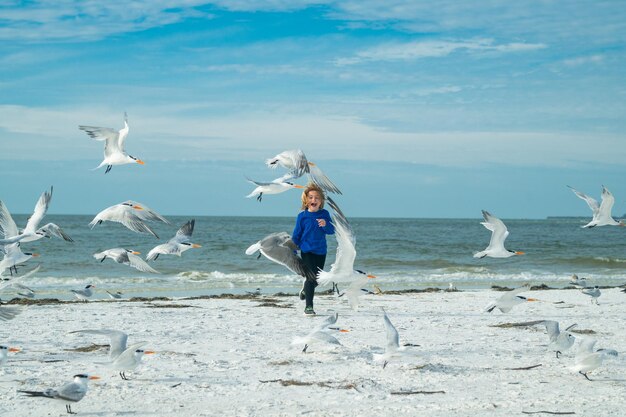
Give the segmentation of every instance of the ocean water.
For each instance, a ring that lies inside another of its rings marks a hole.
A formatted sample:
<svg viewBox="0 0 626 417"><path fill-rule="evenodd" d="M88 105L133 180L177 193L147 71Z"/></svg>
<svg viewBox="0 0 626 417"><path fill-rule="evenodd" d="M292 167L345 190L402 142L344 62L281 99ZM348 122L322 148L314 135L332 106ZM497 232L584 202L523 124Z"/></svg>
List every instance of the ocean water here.
<svg viewBox="0 0 626 417"><path fill-rule="evenodd" d="M107 298L104 289L123 292L125 296L179 296L224 293L241 293L259 288L265 293L284 291L295 292L301 286L301 278L263 257L245 255L246 248L270 233L280 231L291 233L296 218L262 217L196 217L167 216L172 224L155 223L151 224L161 239L135 233L116 223L104 223L91 230L88 225L93 216L75 215L48 215L45 220L58 224L74 239L73 243L54 238L22 244L22 251L40 253L17 270L21 275L39 263L42 269L25 283L37 291L38 297L72 298L70 290L81 288L88 284L96 285L95 298ZM484 288L494 285L518 285L525 282L565 287L573 273L592 280L599 285L618 285L626 282L626 228L616 227L580 228L589 220L585 218L554 218L542 220L504 220L510 233L505 245L508 249L524 251L525 255L502 259L474 259L472 254L487 247L491 233L480 224L481 219L416 219L350 218L355 233L357 252L355 267L378 276L375 282L384 290L433 287L446 288L451 282L460 289ZM140 251L144 257L151 248L170 239L181 225L195 217L196 222L192 241L203 247L185 252L182 257L162 256L150 264L162 274L144 273L108 259L101 263L92 257L94 253L118 246ZM333 236L328 236L329 251L325 268L330 268L335 256L336 242ZM27 215L15 215L18 226L26 223ZM11 289L6 289L0 296L5 299L11 298Z"/></svg>

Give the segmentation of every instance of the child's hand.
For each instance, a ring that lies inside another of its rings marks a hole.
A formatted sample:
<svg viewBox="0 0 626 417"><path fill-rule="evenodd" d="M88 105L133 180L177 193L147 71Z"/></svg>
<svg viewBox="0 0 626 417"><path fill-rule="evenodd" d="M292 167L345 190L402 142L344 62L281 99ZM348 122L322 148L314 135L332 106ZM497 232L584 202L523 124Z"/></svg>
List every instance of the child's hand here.
<svg viewBox="0 0 626 417"><path fill-rule="evenodd" d="M326 221L323 219L317 219L318 225L320 227L325 227L326 225Z"/></svg>

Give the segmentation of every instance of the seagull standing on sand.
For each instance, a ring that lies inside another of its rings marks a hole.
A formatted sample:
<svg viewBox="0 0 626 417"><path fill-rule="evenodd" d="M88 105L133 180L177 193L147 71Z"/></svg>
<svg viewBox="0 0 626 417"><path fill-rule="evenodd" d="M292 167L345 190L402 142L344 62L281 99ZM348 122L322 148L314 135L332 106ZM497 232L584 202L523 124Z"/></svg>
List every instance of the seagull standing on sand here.
<svg viewBox="0 0 626 417"><path fill-rule="evenodd" d="M8 359L8 353L11 352L18 352L21 350L18 348L13 347L9 347L2 345L0 345L0 367L4 366L6 363Z"/></svg>
<svg viewBox="0 0 626 417"><path fill-rule="evenodd" d="M611 213L615 200L613 195L606 187L602 186L601 205L593 198L568 186L578 197L586 201L586 202L592 211L593 215L592 220L587 224L581 227L586 228L591 228L597 226L604 226L608 225L617 226L625 226L622 220L617 221L613 218Z"/></svg>
<svg viewBox="0 0 626 417"><path fill-rule="evenodd" d="M84 131L92 138L98 141L105 141L104 154L104 159L96 169L106 166L105 174L109 172L113 165L120 165L134 163L144 165L143 161L126 153L124 149L124 143L129 131L128 119L126 113L124 115L124 127L117 131L111 128L79 125L79 129Z"/></svg>
<svg viewBox="0 0 626 417"><path fill-rule="evenodd" d="M259 256L263 255L270 260L284 266L294 273L311 280L315 280L317 275L304 264L302 260L295 252L298 248L292 240L290 235L285 232L277 232L269 235L247 248L245 252L247 255L251 255L258 251L260 252Z"/></svg>
<svg viewBox="0 0 626 417"><path fill-rule="evenodd" d="M586 338L581 341L576 357L576 363L571 369L583 375L587 380L591 381L587 374L601 366L605 358L618 357L618 352L612 349L599 349L594 351L594 348L596 341L595 339Z"/></svg>
<svg viewBox="0 0 626 417"><path fill-rule="evenodd" d="M322 323L317 326L308 334L302 337L297 337L292 341L292 345L299 345L304 344L303 353L306 353L308 346L315 343L323 343L336 345L340 345L339 340L327 332L332 325L336 323L338 317L338 313L333 313L325 319ZM349 330L339 329L340 332L346 332Z"/></svg>
<svg viewBox="0 0 626 417"><path fill-rule="evenodd" d="M362 288L368 283L369 279L376 278L376 276L354 269L354 263L356 256L355 241L354 234L346 218L333 200L328 197L328 203L334 210L333 221L337 243L336 256L335 261L332 265L330 271L319 271L318 276L318 284L323 286L332 283L351 283L345 293L353 310L357 310L359 297L363 293Z"/></svg>
<svg viewBox="0 0 626 417"><path fill-rule="evenodd" d="M519 288L508 291L495 301L489 304L485 309L485 311L491 313L497 307L502 313L508 313L515 306L522 303L526 302L539 301L534 298L527 298L519 295L520 293L528 291L530 289L526 286L524 286Z"/></svg>
<svg viewBox="0 0 626 417"><path fill-rule="evenodd" d="M141 253L123 248L113 248L94 254L93 257L101 262L108 258L113 260L118 263L127 265L143 272L155 273L159 273L145 262L143 259L138 256Z"/></svg>
<svg viewBox="0 0 626 417"><path fill-rule="evenodd" d="M143 355L148 354L154 354L154 351L140 349L140 347L146 344L144 341L130 346L126 349L109 364L110 367L118 371L120 376L124 380L128 380L125 374L125 371L132 371L140 365Z"/></svg>
<svg viewBox="0 0 626 417"><path fill-rule="evenodd" d="M573 324L568 327L562 333L559 329L559 323L556 321L548 320L544 320L543 323L545 326L549 336L550 344L549 346L556 352L557 359L562 352L563 351L569 349L573 345L575 341L575 337L568 331L578 324Z"/></svg>
<svg viewBox="0 0 626 417"><path fill-rule="evenodd" d="M71 291L77 299L82 301L87 302L89 298L93 295L93 291L94 285L89 284L84 288L80 290L71 290Z"/></svg>
<svg viewBox="0 0 626 417"><path fill-rule="evenodd" d="M86 394L88 389L88 380L100 379L96 376L89 376L85 374L79 374L73 376L73 382L69 383L58 389L49 388L44 391L34 391L18 390L18 392L26 394L32 397L42 397L62 401L66 406L66 410L68 414L77 414L71 411L71 404L82 400Z"/></svg>
<svg viewBox="0 0 626 417"><path fill-rule="evenodd" d="M318 185L323 190L337 194L342 194L335 184L323 173L315 163L308 161L302 150L288 150L280 153L274 157L266 160L266 165L271 168L276 168L279 164L290 171L282 177L285 181L299 178L305 174L308 174L310 181Z"/></svg>
<svg viewBox="0 0 626 417"><path fill-rule="evenodd" d="M480 252L473 254L474 258L483 258L487 256L495 258L507 258L516 255L523 255L524 252L508 250L504 248L504 242L509 233L504 223L498 218L490 214L490 213L482 209L482 213L485 221L480 223L486 228L492 232L490 242L487 248Z"/></svg>
<svg viewBox="0 0 626 417"><path fill-rule="evenodd" d="M176 255L180 257L182 253L192 248L199 248L202 246L190 242L191 237L195 226L195 219L192 219L185 224L179 229L174 237L170 239L167 243L159 245L150 250L146 258L148 261L157 259L161 254L166 255Z"/></svg>
<svg viewBox="0 0 626 417"><path fill-rule="evenodd" d="M107 208L96 215L89 225L92 229L103 222L108 221L117 222L122 224L129 229L135 232L142 233L148 233L158 238L157 234L144 222L149 221L160 221L169 224L169 221L159 214L142 204L130 200Z"/></svg>
<svg viewBox="0 0 626 417"><path fill-rule="evenodd" d="M591 303L595 302L596 305L598 305L598 298L600 297L601 293L599 286L595 286L592 288L585 288L581 289L581 292L591 297Z"/></svg>
<svg viewBox="0 0 626 417"><path fill-rule="evenodd" d="M10 213L5 205L0 200L0 228L6 238L0 240L0 244L10 244L18 242L30 242L38 240L44 237L50 238L51 236L55 236L71 242L74 241L60 227L53 223L49 223L41 227L37 227L47 212L52 197L53 187L49 190L51 191L42 193L36 204L33 213L29 218L25 227L21 233L19 233L16 225Z"/></svg>

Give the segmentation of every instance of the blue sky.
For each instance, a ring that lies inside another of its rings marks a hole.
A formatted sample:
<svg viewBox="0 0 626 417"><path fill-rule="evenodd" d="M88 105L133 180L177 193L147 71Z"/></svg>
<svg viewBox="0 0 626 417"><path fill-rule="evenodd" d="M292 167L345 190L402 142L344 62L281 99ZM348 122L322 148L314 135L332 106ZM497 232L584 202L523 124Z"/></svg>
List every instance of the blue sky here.
<svg viewBox="0 0 626 417"><path fill-rule="evenodd" d="M56 190L49 213L93 213L129 198L139 201L164 214L291 216L297 213L299 196L295 191L265 198L262 203L243 198L253 188L243 177L269 181L279 175L264 167L264 160L286 149L301 148L344 192L338 200L347 215L387 217L479 217L483 208L503 218L540 218L551 215L589 215L587 206L567 189L567 184L598 198L603 183L616 195L615 215L626 213L626 151L626 10L622 1L532 1L510 2L472 1L198 1L62 1L57 2L0 0L0 197L13 213L30 213L38 196L52 184ZM104 170L90 171L102 161L102 143L91 140L76 127L81 124L121 128L124 112L128 112L130 131L125 150L146 161L146 165L118 166L105 176Z"/></svg>

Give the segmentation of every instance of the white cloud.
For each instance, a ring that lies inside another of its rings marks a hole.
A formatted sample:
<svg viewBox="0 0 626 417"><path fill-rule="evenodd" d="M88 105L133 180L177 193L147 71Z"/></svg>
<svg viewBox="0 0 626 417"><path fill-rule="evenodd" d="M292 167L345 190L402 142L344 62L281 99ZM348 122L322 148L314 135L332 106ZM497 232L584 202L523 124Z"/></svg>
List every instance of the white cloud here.
<svg viewBox="0 0 626 417"><path fill-rule="evenodd" d="M2 11L3 24L0 28L0 40L41 41L56 41L63 40L80 41L97 40L116 34L134 32L176 23L192 17L210 19L212 15L198 11L196 7L206 4L206 1L196 0L176 1L172 0L136 1L131 2L120 0L101 1L95 0L67 1L49 2L42 1L25 4L21 2L13 7L4 7Z"/></svg>
<svg viewBox="0 0 626 417"><path fill-rule="evenodd" d="M180 116L165 108L143 108L128 116L131 129L127 143L128 152L147 160L223 160L264 159L284 149L302 148L316 159L372 160L398 161L445 166L478 166L482 164L504 164L522 166L544 166L567 165L574 161L607 164L619 164L623 158L619 152L606 153L605 149L619 149L623 140L619 135L593 134L593 147L588 135L579 133L519 132L514 131L490 132L468 132L442 131L432 133L402 132L376 128L357 118L282 111L270 112L256 111L227 116ZM101 143L92 141L76 127L83 123L120 128L122 115L107 109L74 109L52 110L14 106L0 106L0 143L7 144L0 158L52 160L92 159L97 163L101 157Z"/></svg>
<svg viewBox="0 0 626 417"><path fill-rule="evenodd" d="M444 57L456 52L464 51L469 52L484 52L495 51L505 53L534 50L546 48L545 44L527 44L519 43L495 44L491 39L477 39L479 40L459 41L422 41L385 43L371 48L368 48L356 53L353 57L343 58L336 60L336 64L340 66L358 64L363 62L376 61L410 61L425 58L440 57Z"/></svg>
<svg viewBox="0 0 626 417"><path fill-rule="evenodd" d="M603 55L597 55L585 56L574 58L564 60L563 63L564 65L572 67L580 66L590 64L598 64L603 62L605 58Z"/></svg>

